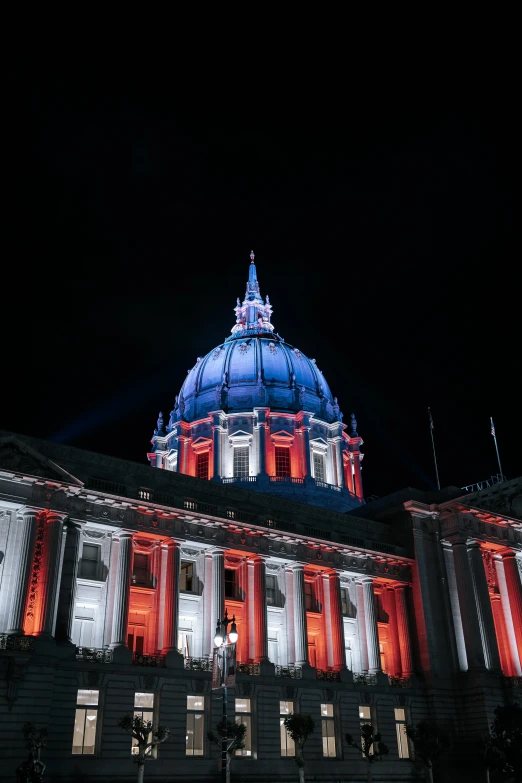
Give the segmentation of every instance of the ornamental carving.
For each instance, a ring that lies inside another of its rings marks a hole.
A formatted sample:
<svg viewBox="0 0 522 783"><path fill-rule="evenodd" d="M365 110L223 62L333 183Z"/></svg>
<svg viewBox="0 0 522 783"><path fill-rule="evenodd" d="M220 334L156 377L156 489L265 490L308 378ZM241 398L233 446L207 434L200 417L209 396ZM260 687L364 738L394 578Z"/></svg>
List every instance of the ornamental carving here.
<svg viewBox="0 0 522 783"><path fill-rule="evenodd" d="M42 566L45 535L45 517L42 513L38 519L38 523L36 533L33 559L29 587L29 591L26 612L27 622L24 631L29 632L34 630L35 608L37 598L40 579L40 574Z"/></svg>
<svg viewBox="0 0 522 783"><path fill-rule="evenodd" d="M241 343L238 348L239 352L242 354L246 354L250 348L250 346L246 343Z"/></svg>
<svg viewBox="0 0 522 783"><path fill-rule="evenodd" d="M267 347L271 354L275 355L278 351L278 349L275 343L274 342L270 342Z"/></svg>
<svg viewBox="0 0 522 783"><path fill-rule="evenodd" d="M482 554L485 570L488 587L490 591L495 591L497 587L497 578L495 565L492 553L488 550L483 550Z"/></svg>
<svg viewBox="0 0 522 783"><path fill-rule="evenodd" d="M83 535L91 539L102 539L106 537L106 533L104 533L99 531L87 530L83 530Z"/></svg>

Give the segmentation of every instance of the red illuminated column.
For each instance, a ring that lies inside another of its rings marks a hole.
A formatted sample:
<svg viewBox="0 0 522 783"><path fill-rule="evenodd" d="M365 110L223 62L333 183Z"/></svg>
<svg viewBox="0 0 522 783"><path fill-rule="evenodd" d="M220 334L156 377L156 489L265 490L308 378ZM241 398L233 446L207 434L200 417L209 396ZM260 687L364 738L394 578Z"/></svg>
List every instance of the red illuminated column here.
<svg viewBox="0 0 522 783"><path fill-rule="evenodd" d="M62 566L62 562L65 543L66 530L62 516L48 511L46 515L45 530L45 565L43 569L41 585L40 620L40 627L35 635L49 637L54 635L57 611L57 602Z"/></svg>
<svg viewBox="0 0 522 783"><path fill-rule="evenodd" d="M501 599L500 593L490 592L490 598L493 616L499 651L502 671L507 676L518 676L512 668L511 659L509 655L509 650Z"/></svg>
<svg viewBox="0 0 522 783"><path fill-rule="evenodd" d="M394 588L397 620L397 625L401 662L401 670L402 676L409 676L412 672L412 658L407 606L406 593L407 588L406 585L399 585Z"/></svg>
<svg viewBox="0 0 522 783"><path fill-rule="evenodd" d="M258 448L258 475L264 475L267 473L266 464L266 445L267 415L268 409L262 408L256 408L257 418Z"/></svg>
<svg viewBox="0 0 522 783"><path fill-rule="evenodd" d="M303 412L297 416L300 423L300 431L302 434L302 444L303 452L302 456L303 472L303 477L306 478L311 476L311 464L310 441L310 418L312 414Z"/></svg>
<svg viewBox="0 0 522 783"><path fill-rule="evenodd" d="M6 575L6 569L10 567L12 589L10 596L10 608L7 635L24 635L24 617L33 557L34 540L37 523L38 511L25 511L17 515L16 520L11 521L4 571L4 580Z"/></svg>
<svg viewBox="0 0 522 783"><path fill-rule="evenodd" d="M520 564L513 551L503 555L503 560L508 594L516 640L518 651L519 660L522 661L522 591L520 570Z"/></svg>
<svg viewBox="0 0 522 783"><path fill-rule="evenodd" d="M353 452L354 467L354 471L355 493L358 499L361 501L363 500L362 477L360 459L361 461L361 456L360 452Z"/></svg>
<svg viewBox="0 0 522 783"><path fill-rule="evenodd" d="M255 621L254 625L255 629L255 661L260 662L268 660L267 614L266 591L266 567L264 558L260 557L256 557L254 561L254 581Z"/></svg>
<svg viewBox="0 0 522 783"><path fill-rule="evenodd" d="M388 673L397 676L401 674L401 660L399 638L398 624L396 604L395 591L393 587L387 589L385 593L386 599L386 607L389 617L389 633L391 645L392 657L391 667Z"/></svg>
<svg viewBox="0 0 522 783"><path fill-rule="evenodd" d="M183 435L178 436L178 473L188 474L188 447L190 439Z"/></svg>
<svg viewBox="0 0 522 783"><path fill-rule="evenodd" d="M506 654L509 659L512 675L517 677L522 676L522 668L519 656L515 631L509 596L505 570L505 564L502 555L499 554L494 557L499 590L500 594L505 633L506 645Z"/></svg>
<svg viewBox="0 0 522 783"><path fill-rule="evenodd" d="M162 546L166 551L167 555L166 562L166 576L165 587L163 648L162 652L165 654L177 650L179 607L180 554L180 543L174 540L171 540Z"/></svg>
<svg viewBox="0 0 522 783"><path fill-rule="evenodd" d="M112 649L126 648L128 623L131 574L133 550L132 533L128 532L121 532L118 537L118 558L115 582L115 588L111 642Z"/></svg>
<svg viewBox="0 0 522 783"><path fill-rule="evenodd" d="M485 662L488 669L500 670L500 660L488 587L480 545L477 541L471 541L467 544L475 597L475 600L483 646Z"/></svg>
<svg viewBox="0 0 522 783"><path fill-rule="evenodd" d="M373 581L371 577L363 577L362 581L366 632L368 655L368 669L369 673L376 673L381 671L379 642L378 635L377 618L374 593L373 588Z"/></svg>
<svg viewBox="0 0 522 783"><path fill-rule="evenodd" d="M81 528L80 524L69 520L66 527L66 535L59 595L55 637L57 641L71 642L75 610L77 586L77 573L78 569Z"/></svg>
<svg viewBox="0 0 522 783"><path fill-rule="evenodd" d="M340 582L340 578L338 573L334 571L325 575L329 590L330 622L331 634L326 627L326 633L329 650L331 647L331 654L332 662L330 665L330 651L329 654L329 666L332 666L336 670L346 669L346 662L345 645ZM325 592L325 604L326 602L326 590Z"/></svg>
<svg viewBox="0 0 522 783"><path fill-rule="evenodd" d="M308 654L307 623L304 584L304 563L293 563L293 570L294 630L295 652L295 664L300 665L308 663Z"/></svg>
<svg viewBox="0 0 522 783"><path fill-rule="evenodd" d="M346 462L345 467L346 485L348 489L351 494L355 494L352 465L352 457L348 455L348 459Z"/></svg>

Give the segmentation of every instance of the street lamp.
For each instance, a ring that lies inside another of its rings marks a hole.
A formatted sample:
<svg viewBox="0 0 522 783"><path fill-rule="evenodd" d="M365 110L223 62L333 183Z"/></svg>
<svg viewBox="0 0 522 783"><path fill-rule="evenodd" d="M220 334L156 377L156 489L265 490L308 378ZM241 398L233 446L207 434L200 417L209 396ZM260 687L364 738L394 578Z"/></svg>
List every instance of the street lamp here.
<svg viewBox="0 0 522 783"><path fill-rule="evenodd" d="M226 683L227 673L227 643L234 644L238 641L238 634L235 619L235 614L230 621L226 608L222 622L218 618L214 640L216 647L223 649L223 670L222 675L223 683L223 704L222 713L224 728L224 732L222 738L222 756L221 777L222 783L226 783L228 744L227 719L227 687ZM228 631L229 624L231 624L230 631Z"/></svg>

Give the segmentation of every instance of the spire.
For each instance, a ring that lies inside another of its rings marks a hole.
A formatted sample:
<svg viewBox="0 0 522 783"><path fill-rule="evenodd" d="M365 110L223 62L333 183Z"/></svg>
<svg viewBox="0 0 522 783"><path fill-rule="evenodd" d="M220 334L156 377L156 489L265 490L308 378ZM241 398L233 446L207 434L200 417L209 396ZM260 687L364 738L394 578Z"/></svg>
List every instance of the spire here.
<svg viewBox="0 0 522 783"><path fill-rule="evenodd" d="M273 328L271 321L272 308L267 297L266 305L261 295L257 274L253 249L250 253L250 262L248 279L246 287L245 297L242 304L237 299L237 304L234 309L236 314L236 323L232 329L233 337L246 336L252 336L257 333L266 334L272 334Z"/></svg>

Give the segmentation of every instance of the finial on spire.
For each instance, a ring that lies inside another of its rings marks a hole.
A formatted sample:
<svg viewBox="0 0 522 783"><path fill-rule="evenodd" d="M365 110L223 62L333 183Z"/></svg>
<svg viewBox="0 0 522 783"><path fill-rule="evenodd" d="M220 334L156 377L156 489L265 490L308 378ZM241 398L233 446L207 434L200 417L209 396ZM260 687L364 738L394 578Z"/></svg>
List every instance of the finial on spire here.
<svg viewBox="0 0 522 783"><path fill-rule="evenodd" d="M251 263L254 264L255 255L253 250L252 249L250 255Z"/></svg>
<svg viewBox="0 0 522 783"><path fill-rule="evenodd" d="M351 415L351 419L352 437L358 437L357 428L357 422L355 416L356 415L352 413Z"/></svg>

